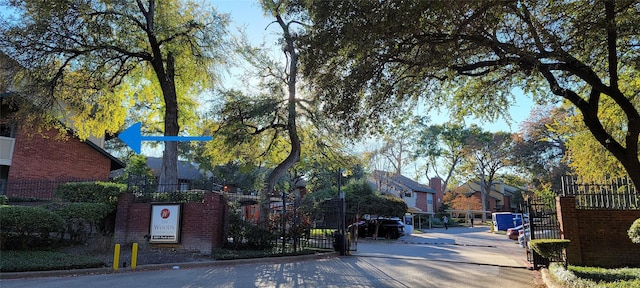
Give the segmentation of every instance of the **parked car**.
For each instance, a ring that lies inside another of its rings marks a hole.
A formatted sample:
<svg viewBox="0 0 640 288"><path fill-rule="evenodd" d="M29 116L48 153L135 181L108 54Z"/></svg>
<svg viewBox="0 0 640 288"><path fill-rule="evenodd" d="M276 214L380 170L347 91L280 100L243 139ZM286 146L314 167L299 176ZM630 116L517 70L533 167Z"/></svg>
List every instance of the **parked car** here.
<svg viewBox="0 0 640 288"><path fill-rule="evenodd" d="M520 225L513 228L508 228L506 234L510 240L517 240L521 230L523 229L523 225Z"/></svg>
<svg viewBox="0 0 640 288"><path fill-rule="evenodd" d="M357 224L358 229L358 238L373 237L376 232L376 226L378 226L378 232L377 237L383 237L389 239L396 239L404 235L404 225L399 218L376 218L378 219L365 220L361 220L356 223L349 225L349 231L353 233Z"/></svg>

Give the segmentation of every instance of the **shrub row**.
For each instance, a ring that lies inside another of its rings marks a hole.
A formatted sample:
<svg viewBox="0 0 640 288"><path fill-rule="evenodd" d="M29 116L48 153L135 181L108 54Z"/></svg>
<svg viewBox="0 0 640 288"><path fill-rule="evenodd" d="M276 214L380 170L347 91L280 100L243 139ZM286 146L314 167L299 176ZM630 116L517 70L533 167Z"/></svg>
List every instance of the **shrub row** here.
<svg viewBox="0 0 640 288"><path fill-rule="evenodd" d="M570 240L564 239L534 239L529 242L530 247L543 257L547 258L551 258L559 256L563 250L567 248L570 243Z"/></svg>
<svg viewBox="0 0 640 288"><path fill-rule="evenodd" d="M160 202L191 203L202 203L204 200L205 191L186 191L184 192L166 192L144 193L134 193L136 202L144 203L149 202Z"/></svg>
<svg viewBox="0 0 640 288"><path fill-rule="evenodd" d="M61 270L72 269L93 268L104 267L105 263L101 260L92 257L80 255L72 255L64 253L48 251L3 251L0 255L0 272L42 271L51 270Z"/></svg>
<svg viewBox="0 0 640 288"><path fill-rule="evenodd" d="M81 202L106 203L115 207L118 200L118 196L126 191L126 184L118 183L95 181L97 182L70 182L59 185L56 189L56 196L70 202Z"/></svg>
<svg viewBox="0 0 640 288"><path fill-rule="evenodd" d="M102 222L107 215L115 209L107 203L73 203L61 204L57 203L39 207L23 206L0 206L0 236L0 249L24 249L50 245L51 236L58 236L61 240L66 233L72 241L82 243L86 242L88 238Z"/></svg>
<svg viewBox="0 0 640 288"><path fill-rule="evenodd" d="M11 248L16 249L25 249L29 247L44 245L52 233L59 233L63 231L65 223L61 216L46 209L41 207L19 206L0 206L0 236L2 236L0 240L0 249Z"/></svg>

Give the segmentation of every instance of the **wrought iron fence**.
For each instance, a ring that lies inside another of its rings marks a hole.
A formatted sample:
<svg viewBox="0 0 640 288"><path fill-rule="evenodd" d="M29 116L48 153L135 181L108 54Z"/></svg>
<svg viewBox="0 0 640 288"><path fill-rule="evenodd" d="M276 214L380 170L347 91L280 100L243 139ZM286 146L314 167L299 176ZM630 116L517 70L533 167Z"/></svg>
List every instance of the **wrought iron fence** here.
<svg viewBox="0 0 640 288"><path fill-rule="evenodd" d="M258 224L258 219L261 208L257 196L249 197L241 197L230 193L228 199L233 199L234 203L230 223L230 232L228 236L226 245L233 247L271 248L283 253L305 249L334 250L335 233L338 229L338 207L334 201L327 201L313 207L301 206L299 201L292 201L287 203L283 207L282 202L278 202L279 197L272 197L269 218L266 223Z"/></svg>
<svg viewBox="0 0 640 288"><path fill-rule="evenodd" d="M6 195L11 201L16 202L48 201L56 200L57 198L55 194L56 189L59 185L71 182L86 182L103 181L103 179L80 179L72 178L70 179L58 179L50 180L28 179L10 179L6 181L4 189Z"/></svg>
<svg viewBox="0 0 640 288"><path fill-rule="evenodd" d="M576 207L579 209L604 209L627 210L636 210L640 209L640 198L636 189L633 183L628 177L616 178L604 178L596 180L587 180L572 176L564 176L562 179L562 192L563 196L574 196L576 199Z"/></svg>
<svg viewBox="0 0 640 288"><path fill-rule="evenodd" d="M127 192L135 194L135 202L197 202L203 199L204 193L213 192L224 193L232 208L232 212L226 244L230 247L274 248L284 253L302 249L319 249L323 250L334 249L334 234L338 229L339 223L339 202L334 199L326 201L313 207L301 207L301 199L292 198L293 193L287 193L285 198L273 195L269 198L270 207L268 224L262 223L258 225L260 214L261 204L263 197L256 192L247 194L241 193L229 193L224 184L216 183L211 179L200 179L193 181L184 181L177 184L167 184L159 185L156 178L145 176L128 175L127 184Z"/></svg>
<svg viewBox="0 0 640 288"><path fill-rule="evenodd" d="M533 250L527 243L534 239L560 239L560 228L555 207L543 197L535 196L531 196L526 199L523 208L523 230L522 239L518 239L522 246L527 249L527 259L535 268L548 265L548 259L546 259Z"/></svg>
<svg viewBox="0 0 640 288"><path fill-rule="evenodd" d="M223 185L216 183L211 179L182 180L177 183L167 183L159 184L156 178L143 175L136 175L130 174L127 178L127 192L134 194L136 202L201 202L204 198L204 192L223 192Z"/></svg>

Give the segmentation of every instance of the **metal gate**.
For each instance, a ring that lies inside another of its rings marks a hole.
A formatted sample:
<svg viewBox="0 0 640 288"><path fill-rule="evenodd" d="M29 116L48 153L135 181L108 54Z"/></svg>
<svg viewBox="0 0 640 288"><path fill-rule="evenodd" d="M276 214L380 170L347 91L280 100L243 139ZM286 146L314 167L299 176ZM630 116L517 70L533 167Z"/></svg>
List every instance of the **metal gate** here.
<svg viewBox="0 0 640 288"><path fill-rule="evenodd" d="M334 249L335 233L339 230L342 220L340 219L342 203L339 199L331 199L319 204L310 214L310 216L312 223L312 228L308 236L309 247L321 249Z"/></svg>
<svg viewBox="0 0 640 288"><path fill-rule="evenodd" d="M546 198L535 196L531 196L525 201L523 219L524 243L527 255L527 260L532 263L535 270L541 266L548 266L549 260L541 256L529 247L528 242L533 239L560 239L560 232L555 205L555 198L550 197Z"/></svg>

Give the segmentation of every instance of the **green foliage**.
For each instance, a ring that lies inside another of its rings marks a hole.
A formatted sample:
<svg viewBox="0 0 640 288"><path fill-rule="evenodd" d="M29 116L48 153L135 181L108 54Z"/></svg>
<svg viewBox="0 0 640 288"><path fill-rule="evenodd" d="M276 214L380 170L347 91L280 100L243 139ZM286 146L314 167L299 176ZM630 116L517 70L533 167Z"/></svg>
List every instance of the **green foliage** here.
<svg viewBox="0 0 640 288"><path fill-rule="evenodd" d="M575 175L585 179L600 179L604 177L626 177L626 171L622 165L610 151L597 140L583 121L583 117L580 112L575 109L566 108L566 103L564 109L568 110L566 117L560 118L550 127L553 131L564 134L566 138L566 152L565 158L571 161L564 161L573 170ZM625 122L624 113L609 97L603 97L598 113L599 118L605 128L611 135L612 140L622 143L627 135L627 128L620 124ZM630 91L638 91L640 88L640 80L629 80L626 84L633 87ZM636 109L640 109L640 105L636 105Z"/></svg>
<svg viewBox="0 0 640 288"><path fill-rule="evenodd" d="M636 31L640 16L635 8L638 2L531 1L526 3L502 1L353 1L328 0L324 1L297 1L293 11L304 11L309 26L302 38L308 48L303 55L304 74L316 87L314 96L321 102L328 116L347 123L343 127L357 134L398 113L404 102L419 99L430 109L448 109L456 121L472 115L484 121L507 116L506 109L516 102L515 92L517 87L540 103L565 100L581 114L581 120L595 139L592 143L602 146L618 160L635 183L640 183L638 148L640 124L636 119L640 118L637 94L639 65L635 45L640 39ZM593 153L578 143L574 147L588 157Z"/></svg>
<svg viewBox="0 0 640 288"><path fill-rule="evenodd" d="M214 249L211 256L213 259L220 260L247 259L255 258L274 257L292 256L299 255L307 255L316 253L316 251L310 250L302 250L286 252L284 254L280 249L270 248L272 249L256 250L244 250Z"/></svg>
<svg viewBox="0 0 640 288"><path fill-rule="evenodd" d="M354 217L357 213L361 216L364 214L393 217L401 217L408 211L408 207L404 201L397 197L380 195L380 192L374 190L372 186L368 183L366 179L362 178L357 180L349 181L341 190L345 192L345 200L347 208L347 218ZM329 189L325 189L308 194L303 200L303 206L306 209L313 209L322 205L326 199L336 198L338 194L336 187Z"/></svg>
<svg viewBox="0 0 640 288"><path fill-rule="evenodd" d="M134 193L136 202L165 202L188 203L196 203L204 201L204 194L207 192L201 191L187 191L185 192L166 192L144 193Z"/></svg>
<svg viewBox="0 0 640 288"><path fill-rule="evenodd" d="M0 248L19 248L36 247L42 245L46 245L51 233L59 233L63 231L65 225L63 218L59 215L41 207L19 206L0 206L0 229L1 239ZM20 247L10 247L16 244L16 240Z"/></svg>
<svg viewBox="0 0 640 288"><path fill-rule="evenodd" d="M560 130L560 123L564 122L570 113L566 106L538 106L531 111L529 116L522 124L519 133L515 134L514 145L514 163L518 170L526 175L537 188L540 183L552 183L553 187L561 187L561 177L570 173L570 169L567 164L563 159L565 156L567 138L570 134Z"/></svg>
<svg viewBox="0 0 640 288"><path fill-rule="evenodd" d="M59 185L56 189L56 196L71 202L82 202L105 203L115 207L117 203L119 195L126 191L126 184L107 182L71 182Z"/></svg>
<svg viewBox="0 0 640 288"><path fill-rule="evenodd" d="M555 197L558 196L552 191L551 187L551 183L542 183L535 191L534 189L534 194L540 198L544 204L544 208L548 211L556 211L556 201Z"/></svg>
<svg viewBox="0 0 640 288"><path fill-rule="evenodd" d="M476 125L472 125L466 128L458 123L445 123L441 125L433 125L419 132L418 147L414 153L414 157L425 158L428 166L426 172L430 173L429 168L433 169L438 175L444 175L443 184L443 190L447 187L451 178L458 167L463 164L465 153L464 149L467 143L467 139L473 135L481 132L481 128Z"/></svg>
<svg viewBox="0 0 640 288"><path fill-rule="evenodd" d="M384 208L377 214L392 217L401 217L408 211L408 207L406 203L400 198L388 195L382 195Z"/></svg>
<svg viewBox="0 0 640 288"><path fill-rule="evenodd" d="M0 272L14 272L37 271L59 270L80 269L105 267L105 263L98 259L87 256L48 251L3 251L0 254Z"/></svg>
<svg viewBox="0 0 640 288"><path fill-rule="evenodd" d="M154 178L153 171L147 165L147 160L145 156L140 154L132 154L126 161L126 168L124 169L124 173L118 176L114 180L114 182L123 183L127 183L130 176L135 177L136 181L145 179L148 182L152 182Z"/></svg>
<svg viewBox="0 0 640 288"><path fill-rule="evenodd" d="M7 196L5 195L0 195L0 205L9 205L9 200Z"/></svg>
<svg viewBox="0 0 640 288"><path fill-rule="evenodd" d="M259 249L257 250L270 249L273 245L273 240L277 239L277 236L279 232L276 227L280 224L273 222L273 219L267 223L267 227L262 227L252 223L243 220L242 217L241 211L237 205L231 205L229 223L228 237L226 239L231 238L233 242L226 242L225 245L230 248L237 250L242 249Z"/></svg>
<svg viewBox="0 0 640 288"><path fill-rule="evenodd" d="M640 244L640 218L638 219L636 219L632 224L630 228L627 232L629 237L633 243Z"/></svg>
<svg viewBox="0 0 640 288"><path fill-rule="evenodd" d="M562 239L534 239L529 242L529 246L539 254L543 257L548 258L558 257L562 252L563 250L567 248L570 243L570 240Z"/></svg>
<svg viewBox="0 0 640 288"><path fill-rule="evenodd" d="M70 4L63 1L55 5L38 1L5 1L17 15L0 28L0 46L8 48L2 50L26 68L26 78L32 80L26 85L13 85L21 96L28 97L51 114L64 116L75 124L74 130L82 140L92 134L117 133L123 126L128 112L133 119L144 121L146 127L151 126L169 136L177 136L184 128L194 124L198 105L197 96L217 80L214 66L226 60L226 29L228 21L226 15L217 13L214 8L205 4L186 1L94 1ZM177 184L177 142L165 142L163 158L166 169L162 169L159 179L160 184Z"/></svg>
<svg viewBox="0 0 640 288"><path fill-rule="evenodd" d="M261 226L249 223L246 223L245 231L246 231L245 237L247 241L248 247L255 249L265 249L273 247L274 240L277 239L277 232L269 227L261 227Z"/></svg>
<svg viewBox="0 0 640 288"><path fill-rule="evenodd" d="M68 203L54 211L63 218L67 227L65 232L69 234L71 240L85 244L90 234L93 233L94 229L102 224L106 216L114 210L115 208L105 203Z"/></svg>
<svg viewBox="0 0 640 288"><path fill-rule="evenodd" d="M640 268L625 268L609 269L598 267L569 266L566 268L556 263L550 263L549 271L553 278L555 278L556 282L564 287L599 288L629 288L640 287Z"/></svg>

